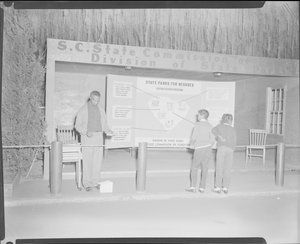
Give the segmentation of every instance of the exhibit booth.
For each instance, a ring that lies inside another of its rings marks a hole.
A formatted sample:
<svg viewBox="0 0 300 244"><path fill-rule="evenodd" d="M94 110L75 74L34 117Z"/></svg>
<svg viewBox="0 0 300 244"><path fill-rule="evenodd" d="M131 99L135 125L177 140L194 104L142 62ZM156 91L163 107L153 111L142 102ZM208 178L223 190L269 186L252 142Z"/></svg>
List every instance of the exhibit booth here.
<svg viewBox="0 0 300 244"><path fill-rule="evenodd" d="M54 39L47 39L46 103L45 111L46 115L47 130L46 135L49 142L57 140L56 129L58 125L74 125L77 112L87 101L91 91L96 90L101 94L100 105L106 110L108 126L115 132L114 136L105 139L105 149L109 154L110 150L121 148L136 148L140 142L146 142L149 148L183 149L188 147L194 125L197 121L197 113L199 109L207 109L210 114L208 121L214 126L218 124L224 113L231 113L235 119L236 107L236 82L256 78L276 78L285 77L295 79L299 79L299 60L292 60L231 55L142 47L96 43ZM44 160L44 178L49 178L49 151L46 149Z"/></svg>

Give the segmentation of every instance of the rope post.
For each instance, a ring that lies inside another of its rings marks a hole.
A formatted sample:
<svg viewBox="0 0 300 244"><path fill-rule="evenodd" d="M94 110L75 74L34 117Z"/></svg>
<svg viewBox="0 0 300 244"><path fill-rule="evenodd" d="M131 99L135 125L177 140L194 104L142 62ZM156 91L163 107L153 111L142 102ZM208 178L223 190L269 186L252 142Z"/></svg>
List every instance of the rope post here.
<svg viewBox="0 0 300 244"><path fill-rule="evenodd" d="M278 143L277 148L276 166L275 179L275 184L278 186L283 186L284 184L284 175L285 159L284 161L285 155L285 147L284 143Z"/></svg>
<svg viewBox="0 0 300 244"><path fill-rule="evenodd" d="M62 179L62 147L63 143L60 141L54 141L51 143L50 160L50 187L50 193L53 195L60 195L61 193Z"/></svg>
<svg viewBox="0 0 300 244"><path fill-rule="evenodd" d="M142 193L145 192L146 180L146 170L147 152L147 142L140 142L139 144L138 151L138 155L137 174L137 191L138 193Z"/></svg>

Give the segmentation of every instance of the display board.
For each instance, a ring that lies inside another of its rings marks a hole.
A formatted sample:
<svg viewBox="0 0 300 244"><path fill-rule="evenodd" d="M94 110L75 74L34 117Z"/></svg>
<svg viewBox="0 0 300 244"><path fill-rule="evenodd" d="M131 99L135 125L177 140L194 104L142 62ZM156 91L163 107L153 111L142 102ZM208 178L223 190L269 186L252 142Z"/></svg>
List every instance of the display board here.
<svg viewBox="0 0 300 244"><path fill-rule="evenodd" d="M207 109L210 114L208 121L214 126L218 125L221 118L224 113L229 113L234 116L235 82L212 82L188 80L167 79L144 77L136 77L108 75L107 80L107 106L106 108L108 124L115 133L113 137L106 141L106 148L138 147L139 142L147 142L149 147L188 147L194 126L197 121L198 110L203 109Z"/></svg>

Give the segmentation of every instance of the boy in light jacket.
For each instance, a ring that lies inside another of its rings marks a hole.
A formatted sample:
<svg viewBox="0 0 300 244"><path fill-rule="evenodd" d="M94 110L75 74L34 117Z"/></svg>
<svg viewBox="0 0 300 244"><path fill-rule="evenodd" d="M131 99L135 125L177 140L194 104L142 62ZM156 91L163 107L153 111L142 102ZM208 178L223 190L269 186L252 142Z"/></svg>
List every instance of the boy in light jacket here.
<svg viewBox="0 0 300 244"><path fill-rule="evenodd" d="M215 187L213 191L220 194L221 190L226 194L228 193L228 189L230 181L234 150L236 149L236 145L237 137L236 129L231 126L233 121L233 116L230 114L223 114L220 124L216 126L212 129L212 132L216 137L218 141L217 155L216 168L215 183Z"/></svg>

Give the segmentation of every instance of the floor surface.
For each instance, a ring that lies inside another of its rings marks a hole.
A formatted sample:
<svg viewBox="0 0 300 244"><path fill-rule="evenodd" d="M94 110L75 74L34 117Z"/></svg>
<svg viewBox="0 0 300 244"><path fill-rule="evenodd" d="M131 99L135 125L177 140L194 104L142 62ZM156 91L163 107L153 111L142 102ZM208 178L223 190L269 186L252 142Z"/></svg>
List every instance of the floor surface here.
<svg viewBox="0 0 300 244"><path fill-rule="evenodd" d="M276 184L276 165L273 159L268 159L264 166L260 158L256 158L246 164L243 152L235 153L232 171L230 188L228 194L217 194L211 191L214 184L214 159L211 160L205 193L191 193L184 191L189 185L189 169L191 161L191 154L184 152L163 152L149 151L147 157L147 171L143 193L137 191L137 160L134 154L124 150L120 150L108 154L103 166L102 177L103 181L113 181L113 193L101 193L95 189L91 192L81 191L76 188L73 166L65 167L61 187L59 194L50 194L49 181L34 176L38 174L38 166L28 179L21 181L13 195L5 198L5 221L6 237L3 243L10 241L14 243L16 239L90 238L141 237L173 237L177 238L188 237L263 237L267 243L300 243L299 231L300 215L299 207L300 191L300 176L298 168L292 165L286 165L284 173L284 185Z"/></svg>

